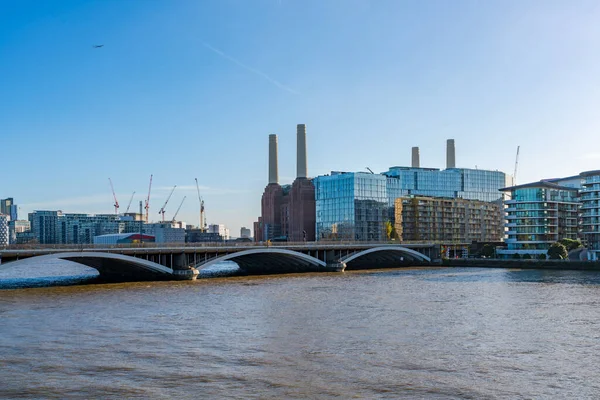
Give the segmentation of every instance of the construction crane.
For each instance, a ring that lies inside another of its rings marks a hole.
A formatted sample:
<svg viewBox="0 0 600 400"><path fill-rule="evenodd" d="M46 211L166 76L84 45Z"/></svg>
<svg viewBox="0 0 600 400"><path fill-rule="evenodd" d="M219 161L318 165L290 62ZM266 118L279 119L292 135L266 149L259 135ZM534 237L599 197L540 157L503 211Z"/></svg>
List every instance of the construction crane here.
<svg viewBox="0 0 600 400"><path fill-rule="evenodd" d="M128 213L134 196L136 192L134 191L131 196L125 213L127 214Z"/></svg>
<svg viewBox="0 0 600 400"><path fill-rule="evenodd" d="M517 146L517 150L516 154L514 171L513 176L513 185L514 187L517 183L517 170L518 166L519 154L520 146Z"/></svg>
<svg viewBox="0 0 600 400"><path fill-rule="evenodd" d="M146 212L145 218L147 224L149 221L149 214L150 196L152 183L152 179L153 175L150 176L150 181L147 199L145 201L145 214Z"/></svg>
<svg viewBox="0 0 600 400"><path fill-rule="evenodd" d="M176 184L172 189L164 204L160 210L159 209L159 214L162 214L162 220L164 223L165 219L164 217L165 213L165 208L174 191L176 187Z"/></svg>
<svg viewBox="0 0 600 400"><path fill-rule="evenodd" d="M174 223L176 222L176 218L187 196L184 196L177 210L173 216L172 221Z"/></svg>
<svg viewBox="0 0 600 400"><path fill-rule="evenodd" d="M205 228L204 215L204 202L200 194L199 186L197 178L195 178L195 181L197 189L198 198L200 206L200 215L199 228L201 232L204 232Z"/></svg>
<svg viewBox="0 0 600 400"><path fill-rule="evenodd" d="M115 214L118 215L119 204L115 193L113 184L111 178L108 178L110 183L111 188L114 200Z"/></svg>

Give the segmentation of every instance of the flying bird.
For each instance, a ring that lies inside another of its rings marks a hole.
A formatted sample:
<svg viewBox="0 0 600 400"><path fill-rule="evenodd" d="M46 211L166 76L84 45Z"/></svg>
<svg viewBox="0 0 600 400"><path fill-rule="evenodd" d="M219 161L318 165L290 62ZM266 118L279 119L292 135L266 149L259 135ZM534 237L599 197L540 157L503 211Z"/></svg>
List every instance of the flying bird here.
<svg viewBox="0 0 600 400"><path fill-rule="evenodd" d="M98 45L93 45L93 48L100 48L104 46L105 45L102 44Z"/></svg>

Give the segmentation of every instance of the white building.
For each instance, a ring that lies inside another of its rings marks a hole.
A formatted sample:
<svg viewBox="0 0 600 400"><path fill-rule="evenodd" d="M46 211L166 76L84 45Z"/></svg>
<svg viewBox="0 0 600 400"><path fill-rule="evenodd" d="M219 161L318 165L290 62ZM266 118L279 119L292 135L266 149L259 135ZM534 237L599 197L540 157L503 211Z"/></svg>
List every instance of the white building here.
<svg viewBox="0 0 600 400"><path fill-rule="evenodd" d="M0 246L8 246L9 244L9 227L8 223L10 218L9 216L4 214L0 214Z"/></svg>
<svg viewBox="0 0 600 400"><path fill-rule="evenodd" d="M229 240L230 238L229 230L230 229L226 228L224 224L212 224L208 226L208 232L211 233L218 233L223 239L224 240Z"/></svg>
<svg viewBox="0 0 600 400"><path fill-rule="evenodd" d="M185 243L185 239L186 233L185 229L179 228L174 228L171 222L166 222L162 223L156 223L148 224L144 225L144 233L154 236L156 243Z"/></svg>

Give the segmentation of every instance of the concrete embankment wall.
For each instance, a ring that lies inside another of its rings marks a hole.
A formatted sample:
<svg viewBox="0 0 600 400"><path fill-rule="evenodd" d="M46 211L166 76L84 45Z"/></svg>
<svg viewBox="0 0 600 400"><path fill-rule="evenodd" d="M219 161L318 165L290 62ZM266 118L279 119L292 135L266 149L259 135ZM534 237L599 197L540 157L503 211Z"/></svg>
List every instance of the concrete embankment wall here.
<svg viewBox="0 0 600 400"><path fill-rule="evenodd" d="M577 261L555 260L514 260L478 259L446 259L441 262L441 266L460 267L500 268L540 269L571 270L589 270L600 271L600 261Z"/></svg>

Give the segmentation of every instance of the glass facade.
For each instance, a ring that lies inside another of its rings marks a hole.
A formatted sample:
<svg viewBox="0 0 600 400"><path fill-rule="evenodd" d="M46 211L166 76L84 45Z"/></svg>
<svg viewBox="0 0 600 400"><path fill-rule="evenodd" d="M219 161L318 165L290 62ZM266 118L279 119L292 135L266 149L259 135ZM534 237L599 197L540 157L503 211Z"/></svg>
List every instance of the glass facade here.
<svg viewBox="0 0 600 400"><path fill-rule="evenodd" d="M314 179L316 204L316 240L379 241L385 240L386 235L384 222L388 219L388 207L387 180L385 176L381 175L362 173L333 173L329 176L320 176Z"/></svg>
<svg viewBox="0 0 600 400"><path fill-rule="evenodd" d="M422 196L465 199L500 203L503 195L499 190L505 186L506 177L504 172L455 168L443 170L427 168L393 167L383 174L353 173L333 172L329 175L315 178L316 219L316 240L387 240L386 223L395 224L394 204L396 199L412 196ZM496 218L500 225L503 221L503 214L498 210Z"/></svg>
<svg viewBox="0 0 600 400"><path fill-rule="evenodd" d="M507 248L506 254L519 253L529 253L534 254L545 253L551 244L563 238L578 239L578 219L579 205L577 189L542 181L535 183L508 188L506 190L510 192L511 199L505 202L506 206Z"/></svg>
<svg viewBox="0 0 600 400"><path fill-rule="evenodd" d="M503 172L497 171L457 168L442 170L427 168L392 167L384 175L397 180L395 187L397 197L409 195L434 197L459 198L491 202L502 200L502 194L499 190L506 186L506 176Z"/></svg>
<svg viewBox="0 0 600 400"><path fill-rule="evenodd" d="M590 259L596 260L600 259L600 171L591 171L580 174L584 179L580 197L581 205L581 232L583 237L587 244Z"/></svg>

